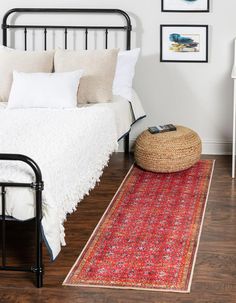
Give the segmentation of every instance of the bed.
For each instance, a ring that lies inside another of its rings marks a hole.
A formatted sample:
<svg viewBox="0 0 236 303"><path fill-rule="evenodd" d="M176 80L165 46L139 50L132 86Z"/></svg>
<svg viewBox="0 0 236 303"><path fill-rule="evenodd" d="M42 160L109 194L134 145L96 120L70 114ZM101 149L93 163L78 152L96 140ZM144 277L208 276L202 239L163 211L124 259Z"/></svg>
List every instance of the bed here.
<svg viewBox="0 0 236 303"><path fill-rule="evenodd" d="M118 141L124 138L125 153L129 154L129 133L132 125L138 120L146 116L137 95L133 90L131 101L114 95L111 102L97 104L81 105L74 109L66 109L30 109L6 110L6 104L0 102L0 178L1 200L2 244L2 263L1 270L27 271L36 273L36 287L42 287L43 282L42 243L43 239L53 260L60 253L61 245L65 245L65 237L63 225L67 215L75 210L77 205L90 190L94 188L102 173L103 169L108 163L109 157L118 147ZM12 29L23 30L24 36L24 47L27 51L27 40L28 29L42 29L44 34L44 49L47 50L47 35L49 30L64 30L64 48L67 49L68 43L68 29L84 31L85 35L84 45L87 50L89 30L104 31L105 37L104 47L108 48L109 31L124 31L126 38L126 49L130 50L131 32L131 24L129 16L125 12L115 9L14 9L7 12L3 19L3 45L8 46L8 31ZM23 222L35 217L36 249L35 265L24 268L6 265L6 220L18 220ZM126 24L121 26L91 26L75 25L71 26L61 25L17 25L8 23L8 17L14 13L28 14L32 13L37 14L47 13L52 14L62 13L67 14L94 14L99 15L110 14L121 15L124 19Z"/></svg>

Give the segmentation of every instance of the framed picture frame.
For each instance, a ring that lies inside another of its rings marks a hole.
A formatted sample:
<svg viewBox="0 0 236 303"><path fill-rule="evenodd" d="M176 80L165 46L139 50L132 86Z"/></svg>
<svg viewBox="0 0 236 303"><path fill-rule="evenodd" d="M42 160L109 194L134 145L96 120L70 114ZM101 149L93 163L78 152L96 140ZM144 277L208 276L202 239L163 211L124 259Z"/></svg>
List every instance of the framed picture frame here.
<svg viewBox="0 0 236 303"><path fill-rule="evenodd" d="M167 24L169 25L160 25L160 62L166 62L207 63L208 61L208 25L173 25Z"/></svg>
<svg viewBox="0 0 236 303"><path fill-rule="evenodd" d="M161 7L162 5L162 12L187 12L195 13L199 12L200 13L205 12L209 12L210 10L210 0L162 0Z"/></svg>

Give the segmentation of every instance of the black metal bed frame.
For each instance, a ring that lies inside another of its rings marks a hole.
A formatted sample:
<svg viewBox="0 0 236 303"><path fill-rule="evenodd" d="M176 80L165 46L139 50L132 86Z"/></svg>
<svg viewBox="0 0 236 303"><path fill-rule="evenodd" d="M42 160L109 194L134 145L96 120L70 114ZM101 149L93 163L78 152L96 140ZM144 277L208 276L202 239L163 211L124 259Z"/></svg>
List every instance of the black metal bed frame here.
<svg viewBox="0 0 236 303"><path fill-rule="evenodd" d="M1 218L2 232L2 266L0 266L0 270L9 271L22 271L35 273L36 277L36 286L39 288L43 286L43 271L42 248L42 233L41 229L42 211L42 198L43 184L42 175L39 166L31 159L25 155L15 154L4 154L0 153L0 161L18 161L26 163L33 170L35 177L35 181L31 183L0 182L2 206L2 214ZM130 51L131 45L131 33L132 29L130 17L126 12L118 9L88 9L70 8L66 9L62 8L15 8L10 10L4 15L2 23L3 39L3 45L8 46L8 30L13 29L22 29L24 32L24 49L27 50L27 37L28 29L42 29L44 32L44 50L47 50L47 35L48 29L64 29L64 48L67 49L68 41L68 29L79 30L84 30L85 34L85 49L88 50L88 38L89 30L103 30L105 34L105 41L104 46L106 50L108 47L108 36L110 30L121 30L126 32L126 49ZM35 264L30 267L21 267L9 266L7 265L6 244L6 221L15 219L6 215L6 190L10 187L32 188L35 192L35 198L36 210L35 214L36 256ZM85 25L79 26L53 25L35 25L31 24L17 25L8 23L8 17L15 13L51 13L53 14L58 13L105 14L117 14L123 16L126 22L126 26L89 26ZM124 138L125 155L129 155L129 133L127 133Z"/></svg>

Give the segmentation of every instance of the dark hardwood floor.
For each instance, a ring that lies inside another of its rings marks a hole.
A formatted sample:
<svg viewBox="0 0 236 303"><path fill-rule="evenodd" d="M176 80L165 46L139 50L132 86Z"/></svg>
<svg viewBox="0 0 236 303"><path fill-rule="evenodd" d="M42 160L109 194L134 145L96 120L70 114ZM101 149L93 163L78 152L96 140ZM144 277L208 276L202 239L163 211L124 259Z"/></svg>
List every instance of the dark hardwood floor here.
<svg viewBox="0 0 236 303"><path fill-rule="evenodd" d="M198 302L226 303L236 302L236 202L235 181L231 179L231 158L226 156L208 156L208 158L216 159L216 163L203 229L199 250L193 278L191 294L183 294L145 291L121 290L69 287L62 286L62 282L81 251L106 208L122 181L132 163L132 158L129 160L124 158L123 154L115 154L112 158L108 167L105 171L100 183L78 207L76 212L69 216L65 225L67 246L63 248L61 253L55 262L51 263L44 248L44 255L45 271L44 288L38 290L34 285L34 279L33 274L0 272L0 302L44 302L115 303L152 303L156 302L185 303ZM9 226L9 262L30 262L32 258L32 224Z"/></svg>

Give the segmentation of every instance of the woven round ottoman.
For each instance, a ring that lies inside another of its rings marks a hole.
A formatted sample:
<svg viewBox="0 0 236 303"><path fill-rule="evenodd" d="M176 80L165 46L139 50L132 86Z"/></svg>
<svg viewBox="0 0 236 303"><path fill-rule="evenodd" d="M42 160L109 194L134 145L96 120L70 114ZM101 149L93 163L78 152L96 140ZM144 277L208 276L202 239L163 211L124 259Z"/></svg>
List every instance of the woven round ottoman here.
<svg viewBox="0 0 236 303"><path fill-rule="evenodd" d="M149 171L156 172L167 173L181 171L189 168L195 164L200 159L202 148L201 140L196 132L188 128L181 126L176 126L177 130L169 132L155 134L151 134L148 130L144 131L137 139L135 145L135 159L137 164L142 168Z"/></svg>

